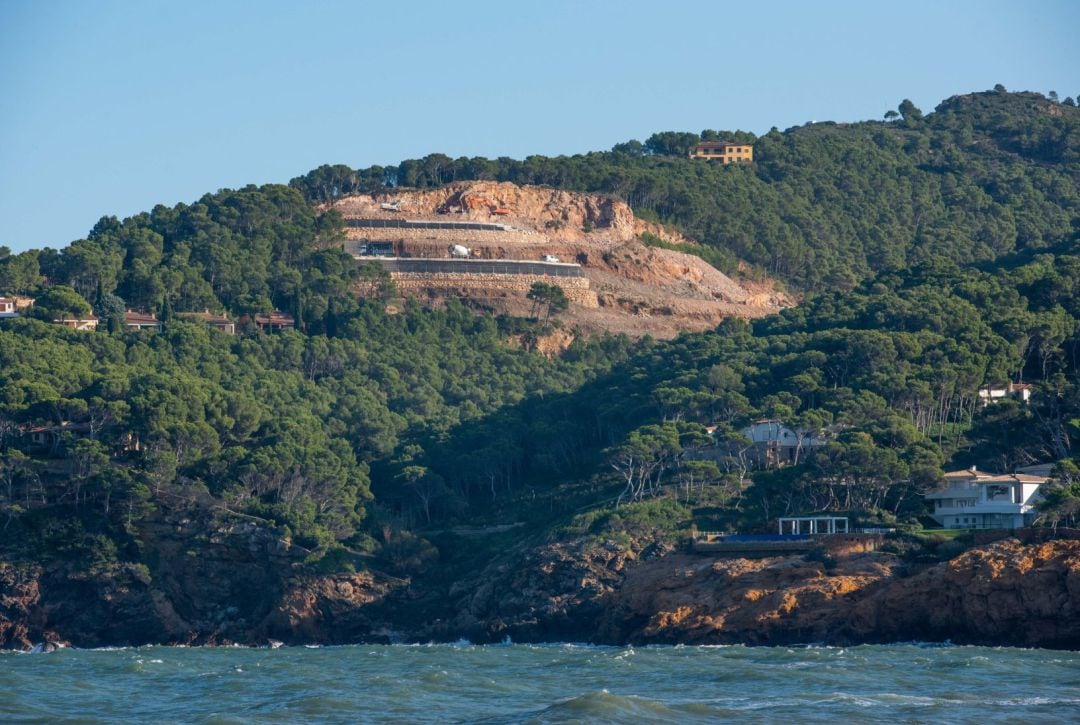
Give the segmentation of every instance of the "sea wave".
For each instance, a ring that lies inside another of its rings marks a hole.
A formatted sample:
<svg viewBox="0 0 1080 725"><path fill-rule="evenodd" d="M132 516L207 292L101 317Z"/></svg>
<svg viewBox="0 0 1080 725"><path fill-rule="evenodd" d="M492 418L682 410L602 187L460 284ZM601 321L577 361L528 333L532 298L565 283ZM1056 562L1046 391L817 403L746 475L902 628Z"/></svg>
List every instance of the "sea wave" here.
<svg viewBox="0 0 1080 725"><path fill-rule="evenodd" d="M719 713L701 704L694 708L669 706L660 701L633 695L620 695L601 690L565 699L539 709L509 716L480 720L479 722L495 725L518 723L530 725L544 725L551 723L585 722L601 724L608 723L670 723L715 722Z"/></svg>

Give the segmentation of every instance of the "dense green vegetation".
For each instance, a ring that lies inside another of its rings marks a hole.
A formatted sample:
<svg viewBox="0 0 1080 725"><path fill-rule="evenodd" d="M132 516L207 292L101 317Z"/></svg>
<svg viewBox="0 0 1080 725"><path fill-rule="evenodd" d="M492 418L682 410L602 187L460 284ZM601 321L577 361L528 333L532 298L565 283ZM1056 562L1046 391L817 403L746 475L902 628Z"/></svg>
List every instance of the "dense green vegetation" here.
<svg viewBox="0 0 1080 725"><path fill-rule="evenodd" d="M688 491L703 483L723 491L733 521L751 527L778 515L817 510L881 511L916 519L923 509L918 495L937 483L946 460L1004 470L1037 462L1067 459L1080 426L1080 390L1078 386L1080 249L1075 238L1043 254L1009 258L994 272L948 265L924 266L902 276L884 274L847 293L821 295L802 306L750 325L732 320L708 335L686 335L669 342L647 344L627 362L568 396L528 401L468 427L434 454L437 469L463 488L475 471L461 464L458 449L481 450L480 461L503 472L498 480L565 481L579 471L614 470L616 477L607 490L614 496L623 482L635 499L663 487ZM779 418L819 435L829 429L829 445L805 453L804 464L766 472L750 470L739 428L756 417ZM1018 379L1032 382L1036 391L1029 406L1011 400L984 408L978 401L978 388ZM702 434L708 423L718 425L716 436L732 447L711 470L693 452L710 443Z"/></svg>
<svg viewBox="0 0 1080 725"><path fill-rule="evenodd" d="M424 543L405 530L434 531L453 523L495 521L563 522L563 531L630 530L650 518L679 523L687 510L704 525L762 526L777 515L827 509L916 524L922 511L918 494L937 481L947 461L1006 470L1035 461L1061 461L1062 483L1050 494L1048 521L1072 521L1080 510L1080 479L1070 441L1080 432L1080 142L1077 110L1030 94L990 93L951 99L925 118L906 105L902 121L845 125L817 124L756 139L753 167L725 167L681 158L699 135L666 133L604 153L517 162L439 158L362 171L325 166L285 186L246 187L124 219L103 218L87 237L63 249L0 255L0 292L37 295L34 316L0 323L0 523L4 548L30 556L143 557L137 541L162 509L183 504L263 522L312 552L325 568L352 566L354 553L413 563L430 559ZM557 287L533 288L533 320L484 317L453 300L442 310L387 307L392 288L385 276L340 252L341 220L310 203L394 183L426 186L463 178L495 178L619 194L641 212L702 239L716 264L746 258L809 293L805 304L751 325L731 320L712 332L670 340L581 339L550 360L527 349L566 304ZM829 440L781 470L753 470L739 429L758 416L782 419ZM979 387L1021 380L1035 385L1031 404L978 405ZM244 317L277 308L295 315L299 330L264 335ZM126 306L160 313L163 332L126 332L115 322ZM175 313L205 309L230 314L241 326L233 337ZM97 333L73 332L47 322L92 309L105 321Z"/></svg>

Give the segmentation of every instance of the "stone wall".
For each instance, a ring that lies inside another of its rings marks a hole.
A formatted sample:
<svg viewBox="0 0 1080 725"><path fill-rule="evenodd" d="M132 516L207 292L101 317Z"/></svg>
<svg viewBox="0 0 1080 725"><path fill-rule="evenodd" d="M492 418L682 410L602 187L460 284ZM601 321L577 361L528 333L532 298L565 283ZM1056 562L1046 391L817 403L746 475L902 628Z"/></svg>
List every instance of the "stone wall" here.
<svg viewBox="0 0 1080 725"><path fill-rule="evenodd" d="M588 278L558 278L540 275L447 273L437 274L424 274L391 272L391 278L402 295L411 296L423 293L441 293L446 296L487 297L508 292L527 294L533 284L537 282L556 284L561 287L569 300L573 303L592 308L598 307L597 295L590 288Z"/></svg>

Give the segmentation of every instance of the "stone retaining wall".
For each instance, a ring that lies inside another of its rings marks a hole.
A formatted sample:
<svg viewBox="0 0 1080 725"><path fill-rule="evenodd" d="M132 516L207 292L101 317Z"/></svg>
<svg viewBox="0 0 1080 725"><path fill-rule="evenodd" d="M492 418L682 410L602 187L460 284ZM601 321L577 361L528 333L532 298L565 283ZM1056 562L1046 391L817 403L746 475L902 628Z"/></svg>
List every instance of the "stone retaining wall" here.
<svg viewBox="0 0 1080 725"><path fill-rule="evenodd" d="M526 294L535 282L560 285L570 302L587 307L598 307L597 295L589 287L589 278L557 278L545 275L505 274L479 274L457 273L424 274L392 272L391 277L400 293L404 295L414 295L424 292L439 292L446 295L475 296L493 296L500 292L512 292Z"/></svg>

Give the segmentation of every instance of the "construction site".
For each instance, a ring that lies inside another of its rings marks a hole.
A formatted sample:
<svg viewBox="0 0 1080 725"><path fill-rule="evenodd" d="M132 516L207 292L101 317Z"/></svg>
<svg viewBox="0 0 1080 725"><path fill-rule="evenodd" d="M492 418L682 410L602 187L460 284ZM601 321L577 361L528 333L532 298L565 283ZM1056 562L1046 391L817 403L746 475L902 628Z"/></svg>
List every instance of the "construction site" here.
<svg viewBox="0 0 1080 725"><path fill-rule="evenodd" d="M343 217L347 233L346 250L356 258L384 265L400 293L435 305L450 296L465 299L482 309L523 315L531 303L525 298L535 281L560 286L572 305L561 317L579 329L670 337L681 331L709 329L727 317L754 318L774 312L791 303L767 281L750 287L736 282L694 255L648 246L640 241L641 232L672 234L635 218L628 204L607 197L511 184L479 181L458 183L432 190L397 190L383 194L349 196L332 204ZM674 243L693 244L678 237Z"/></svg>

